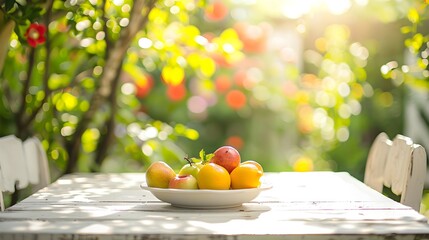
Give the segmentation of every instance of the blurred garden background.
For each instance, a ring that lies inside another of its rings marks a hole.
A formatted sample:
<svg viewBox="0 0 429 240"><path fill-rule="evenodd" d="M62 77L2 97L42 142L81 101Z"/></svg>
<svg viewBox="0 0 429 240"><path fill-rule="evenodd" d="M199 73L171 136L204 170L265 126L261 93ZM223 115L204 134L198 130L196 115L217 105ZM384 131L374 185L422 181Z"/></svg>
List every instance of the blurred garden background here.
<svg viewBox="0 0 429 240"><path fill-rule="evenodd" d="M388 0L181 0L43 0L0 0L0 137L12 134L24 140L34 135L41 140L48 156L53 180L66 173L77 172L144 172L151 162L164 160L177 170L185 163L184 156L197 156L201 148L210 153L222 145L232 145L240 151L243 160L255 160L261 163L266 171L313 171L323 170L346 171L362 181L369 147L377 134L384 131L392 138L399 133L409 136L429 150L429 113L428 96L429 84L428 3L423 0L398 1ZM429 196L425 196L423 211L429 209Z"/></svg>

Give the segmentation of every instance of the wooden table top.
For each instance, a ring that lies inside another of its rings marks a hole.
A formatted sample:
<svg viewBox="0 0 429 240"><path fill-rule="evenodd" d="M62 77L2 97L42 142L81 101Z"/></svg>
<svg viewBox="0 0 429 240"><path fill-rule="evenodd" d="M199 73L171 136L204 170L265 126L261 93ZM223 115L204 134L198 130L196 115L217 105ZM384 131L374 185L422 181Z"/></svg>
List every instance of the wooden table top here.
<svg viewBox="0 0 429 240"><path fill-rule="evenodd" d="M142 190L139 186L145 179L144 174L138 173L108 174L73 174L64 176L46 188L39 191L28 198L0 213L0 239L24 239L28 238L49 239L211 239L389 239L429 239L429 226L425 217L408 207L394 201L373 190L345 172L283 172L281 173L265 173L264 181L273 185L272 189L264 191L255 199L238 207L222 209L190 209L174 207L155 198L150 192Z"/></svg>

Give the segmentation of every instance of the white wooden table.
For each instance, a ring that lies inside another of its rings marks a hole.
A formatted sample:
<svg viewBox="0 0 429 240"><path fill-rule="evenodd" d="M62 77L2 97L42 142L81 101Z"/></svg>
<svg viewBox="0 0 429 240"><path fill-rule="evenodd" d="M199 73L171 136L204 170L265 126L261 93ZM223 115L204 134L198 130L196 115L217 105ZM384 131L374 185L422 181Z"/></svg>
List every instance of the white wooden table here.
<svg viewBox="0 0 429 240"><path fill-rule="evenodd" d="M286 239L429 239L429 226L426 218L413 210L390 199L367 187L347 173L321 172L298 173L290 172L264 174L264 180L273 184L273 188L263 192L253 201L234 208L213 210L177 208L159 201L150 193L139 188L139 184L145 180L144 174L78 174L66 175L54 183L5 211L0 213L0 239Z"/></svg>

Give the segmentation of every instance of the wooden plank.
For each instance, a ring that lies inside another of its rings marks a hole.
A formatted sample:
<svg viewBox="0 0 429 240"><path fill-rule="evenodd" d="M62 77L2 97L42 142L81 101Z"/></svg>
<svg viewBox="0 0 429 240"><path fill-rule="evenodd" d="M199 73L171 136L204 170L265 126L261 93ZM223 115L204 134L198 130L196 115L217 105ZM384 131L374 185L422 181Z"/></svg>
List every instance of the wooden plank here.
<svg viewBox="0 0 429 240"><path fill-rule="evenodd" d="M90 219L93 221L133 220L146 219L152 219L156 221L162 218L175 218L185 220L199 220L197 219L212 220L227 221L232 218L239 219L258 219L254 221L268 219L263 212L219 212L208 214L203 216L199 213L185 213L181 212L179 216L175 216L179 213L167 211L158 212L126 211L128 212L119 211L72 211L64 210L62 211L40 212L29 212L23 211L17 212L12 215L5 215L0 218L1 221L16 220L41 220L46 221L67 220L73 221ZM426 222L425 218L415 215L410 215L409 212L395 212L383 210L369 211L348 211L332 210L330 211L288 211L280 212L276 215L268 213L270 220L285 221L291 221L311 219L315 221L337 220L348 221L370 220L379 221L398 221L405 218L409 221L422 222Z"/></svg>
<svg viewBox="0 0 429 240"><path fill-rule="evenodd" d="M149 205L144 210L127 209L129 210L111 210L94 206L92 207L82 207L79 209L74 209L66 208L48 211L8 211L0 215L0 221L17 220L34 220L34 219L47 221L64 220L70 220L70 221L90 219L93 221L99 221L152 219L155 221L162 219L169 219L196 220L200 219L203 221L210 220L227 221L230 219L254 219L254 221L291 221L311 219L315 221L336 220L348 221L371 220L401 221L405 219L409 221L422 222L428 222L425 217L412 210L398 210L356 209L357 210L343 209L336 210L334 209L286 210L279 207L262 205L249 208L221 209L206 210L196 209L186 209L176 208L165 204Z"/></svg>
<svg viewBox="0 0 429 240"><path fill-rule="evenodd" d="M275 235L243 235L237 236L233 235L217 234L210 235L202 234L191 234L181 235L177 234L173 235L149 234L141 235L137 234L117 235L105 235L97 234L99 235L79 234L63 234L55 235L39 234L35 236L24 233L19 234L6 234L0 235L0 240L4 240L33 239L37 236L37 239L64 240L133 240L137 239L156 240L162 239L163 240L211 240L215 239L222 240L281 240L285 239L292 240L324 240L328 239L331 240L362 240L362 236L354 234L341 234L330 236L319 234L308 235L304 236L298 235L288 235L284 237L279 237ZM371 234L364 239L375 240L382 240L386 239L391 240L393 239L398 240L404 240L427 239L425 238L417 238L412 234L395 235L394 237L381 235Z"/></svg>
<svg viewBox="0 0 429 240"><path fill-rule="evenodd" d="M417 223L406 221L389 222L383 221L351 221L347 222L339 221L287 221L283 222L277 221L267 221L263 222L241 219L232 219L227 222L215 222L217 221L206 222L194 220L190 221L184 221L179 219L160 220L156 221L141 219L136 221L107 221L103 222L81 221L57 221L53 222L47 221L13 221L3 222L0 226L0 233L5 234L19 233L19 234L31 232L35 234L62 235L60 234L86 234L94 236L115 235L134 235L142 237L148 235L170 236L197 235L214 236L219 235L244 236L248 235L259 236L266 236L266 235L287 237L296 235L298 236L323 235L330 240L332 236L348 234L360 235L361 240L364 233L365 236L382 235L386 237L411 234L415 235L428 236L427 225L423 223Z"/></svg>
<svg viewBox="0 0 429 240"><path fill-rule="evenodd" d="M357 201L337 202L318 202L314 201L308 202L285 202L265 201L257 199L248 203L244 203L242 207L223 209L217 209L214 211L251 211L259 208L262 206L271 206L269 207L284 210L292 210L296 211L305 210L360 210L364 209L369 210L411 210L411 208L400 204L396 202L361 202ZM146 201L112 202L108 201L96 202L89 202L85 203L79 202L70 202L42 204L41 202L34 203L32 202L20 203L9 208L8 211L48 211L67 208L73 210L78 210L83 208L87 209L93 207L110 210L127 210L132 209L137 210L154 209L158 209L157 206L169 206L169 204L164 203L156 199ZM174 208L177 211L188 211L188 209Z"/></svg>

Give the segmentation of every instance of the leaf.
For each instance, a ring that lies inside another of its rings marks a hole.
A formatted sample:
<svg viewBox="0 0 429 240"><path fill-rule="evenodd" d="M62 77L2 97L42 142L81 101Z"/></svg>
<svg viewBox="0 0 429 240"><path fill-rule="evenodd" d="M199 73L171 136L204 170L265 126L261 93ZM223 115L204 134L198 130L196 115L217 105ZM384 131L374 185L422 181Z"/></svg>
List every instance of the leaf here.
<svg viewBox="0 0 429 240"><path fill-rule="evenodd" d="M210 161L211 159L214 155L213 153L207 154L206 154L204 149L202 149L201 151L200 149L199 155L200 159L196 161L200 161L204 164Z"/></svg>
<svg viewBox="0 0 429 240"><path fill-rule="evenodd" d="M194 129L186 129L185 133L184 131L184 136L191 140L195 140L199 138L199 135L198 131L197 131Z"/></svg>
<svg viewBox="0 0 429 240"><path fill-rule="evenodd" d="M64 93L63 95L62 93L61 99L63 102L64 106L64 110L66 111L70 111L74 109L77 105L78 104L78 100L77 97L69 93Z"/></svg>
<svg viewBox="0 0 429 240"><path fill-rule="evenodd" d="M43 10L41 7L37 7L35 6L29 7L25 5L20 5L18 1L17 3L20 10L21 12L22 10L23 18L24 18L28 19L30 22L34 22L37 18L39 18L41 14L39 13Z"/></svg>
<svg viewBox="0 0 429 240"><path fill-rule="evenodd" d="M213 158L214 154L212 153L206 155L206 160L209 161Z"/></svg>
<svg viewBox="0 0 429 240"><path fill-rule="evenodd" d="M199 155L200 159L204 161L205 157L205 150L203 149L201 149L199 153Z"/></svg>
<svg viewBox="0 0 429 240"><path fill-rule="evenodd" d="M100 133L98 129L94 128L89 128L91 129L86 129L82 136L83 150L88 153L91 152L95 151L97 145L97 141L100 137Z"/></svg>
<svg viewBox="0 0 429 240"><path fill-rule="evenodd" d="M49 80L48 85L50 89L59 89L68 86L71 80L66 74L52 74Z"/></svg>
<svg viewBox="0 0 429 240"><path fill-rule="evenodd" d="M9 12L14 6L16 1L14 0L6 0L5 5L6 12Z"/></svg>

